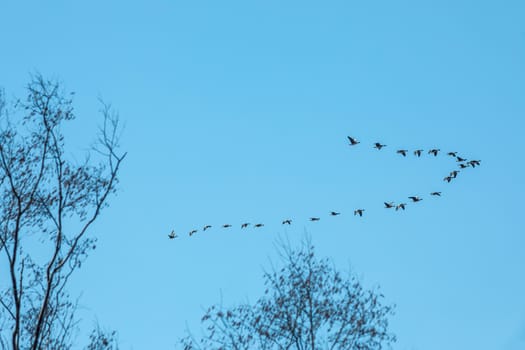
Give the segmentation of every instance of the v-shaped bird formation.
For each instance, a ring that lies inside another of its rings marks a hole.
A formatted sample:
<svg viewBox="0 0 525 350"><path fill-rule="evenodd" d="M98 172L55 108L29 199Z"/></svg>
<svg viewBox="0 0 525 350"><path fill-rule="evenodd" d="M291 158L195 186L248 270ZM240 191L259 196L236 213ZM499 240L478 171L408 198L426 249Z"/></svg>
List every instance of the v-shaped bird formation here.
<svg viewBox="0 0 525 350"><path fill-rule="evenodd" d="M462 169L475 168L481 165L481 160L468 159L458 155L457 151L450 151L445 155L456 160L457 167L461 170L456 169L452 170L448 175L443 178L443 181L449 183L456 179ZM383 204L385 209L405 210L408 204L406 203L397 203L390 201L384 201ZM258 223L252 224L248 222L244 222L238 226L243 230L251 226L255 229L263 228L265 223ZM438 148L427 149L426 155L433 157L437 157L442 151ZM349 146L355 147L362 143L354 137L347 136ZM420 202L424 199L418 195L406 196L413 204ZM388 145L379 142L373 142L371 147L380 151ZM356 208L353 212L354 216L361 217L365 214L365 208ZM408 149L396 149L395 153L405 157L411 153ZM413 157L420 157L425 154L425 150L421 149L412 150ZM292 218L286 218L281 221L281 225L292 225ZM168 235L168 239L174 239L179 237L173 229ZM428 194L432 197L441 197L442 191L435 191ZM341 212L332 211L328 211L328 215L332 217L338 216L342 214ZM229 229L234 226L229 223L224 223L219 226L223 229ZM199 229L193 228L187 233L190 237L199 232ZM309 218L309 222L316 222L322 219L318 216L313 216ZM210 229L214 226L207 224L202 227L202 232Z"/></svg>

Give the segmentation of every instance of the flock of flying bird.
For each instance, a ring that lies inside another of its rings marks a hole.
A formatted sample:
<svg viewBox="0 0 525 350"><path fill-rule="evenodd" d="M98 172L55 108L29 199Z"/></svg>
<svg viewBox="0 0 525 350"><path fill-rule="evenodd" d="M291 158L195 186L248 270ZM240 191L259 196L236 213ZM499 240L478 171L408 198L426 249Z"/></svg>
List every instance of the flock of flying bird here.
<svg viewBox="0 0 525 350"><path fill-rule="evenodd" d="M458 152L451 152L446 153L449 157L455 158L459 169L465 169L470 167L474 168L481 165L481 160L471 160L458 156ZM407 203L384 202L384 208L388 209L405 210ZM449 183L457 177L460 171L456 169L450 172L451 173L442 180ZM361 143L354 137L347 136L349 142L349 146L355 146ZM413 204L421 201L424 199L416 195L407 197ZM427 154L437 157L437 156L442 150L434 148L427 151ZM366 209L360 208L354 210L354 216L362 217ZM409 150L405 149L399 149L395 152L405 157L409 154ZM385 147L387 147L387 145L377 142L373 144L373 148L380 150ZM424 153L424 149L417 149L413 151L413 156L420 157ZM169 239L173 239L178 237L178 236L173 229L168 235ZM282 225L292 225L292 219L282 219ZM251 225L250 223L246 222L240 225L240 229L244 229ZM440 197L442 192L437 191L435 192L431 192L430 195ZM320 217L310 217L309 220L313 222L320 221ZM329 216L337 216L341 214L340 212L331 211ZM264 226L264 223L259 223L252 225L255 228L259 228ZM231 224L223 224L221 227L225 229L233 227ZM194 229L189 232L190 237L197 233L198 229ZM210 225L205 225L201 231L205 231L213 227Z"/></svg>

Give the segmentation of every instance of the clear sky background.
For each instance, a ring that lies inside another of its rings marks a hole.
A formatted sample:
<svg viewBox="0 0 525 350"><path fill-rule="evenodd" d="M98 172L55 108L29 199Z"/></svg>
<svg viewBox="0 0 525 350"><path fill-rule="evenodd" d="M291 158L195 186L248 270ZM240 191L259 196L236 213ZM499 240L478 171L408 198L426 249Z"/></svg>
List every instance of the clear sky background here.
<svg viewBox="0 0 525 350"><path fill-rule="evenodd" d="M391 325L399 340L393 348L402 350L481 349L525 349L525 261L523 133L525 129L525 2L517 0L373 1L149 1L3 1L0 7L0 83L10 95L21 95L31 72L61 79L67 89L75 91L77 119L66 128L72 153L82 154L94 139L99 119L97 96L111 102L126 124L121 146L129 153L121 172L121 189L92 231L99 239L98 247L72 281L72 294L81 294L83 326L91 327L95 319L104 327L118 330L123 349L172 349L188 325L197 333L203 308L222 300L225 306L255 299L263 293L262 269L277 259L274 246L277 237L286 237L295 245L308 231L320 257L330 256L339 269L353 269L368 287L380 285L387 301L398 306ZM458 152L467 158L482 159L482 167L465 171L449 185L442 180L457 164L445 155L402 158L394 153L397 148L419 148ZM401 212L383 209L383 201L406 201L409 195L420 195L425 199ZM265 223L264 229L239 230L242 221ZM187 232L209 223L216 227L188 238ZM356 136L362 143L352 148L347 145L346 135ZM371 148L376 140L389 145L379 152ZM353 217L354 208L366 208L364 218ZM171 241L166 236L172 228L182 237ZM293 218L292 227L281 227L282 218ZM442 198L430 198L429 191L443 191ZM225 222L235 226L228 230L216 228ZM321 216L320 222L308 223L309 216ZM341 216L330 218L328 211L341 211Z"/></svg>

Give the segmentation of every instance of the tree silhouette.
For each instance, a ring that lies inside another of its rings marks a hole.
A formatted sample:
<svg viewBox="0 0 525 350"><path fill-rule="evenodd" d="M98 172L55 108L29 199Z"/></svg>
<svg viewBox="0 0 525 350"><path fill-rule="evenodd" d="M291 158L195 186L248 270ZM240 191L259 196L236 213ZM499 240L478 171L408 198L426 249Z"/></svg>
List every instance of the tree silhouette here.
<svg viewBox="0 0 525 350"><path fill-rule="evenodd" d="M118 350L119 348L116 333L115 331L106 331L100 328L101 327L97 324L90 334L89 339L89 343L85 350Z"/></svg>
<svg viewBox="0 0 525 350"><path fill-rule="evenodd" d="M328 259L316 259L314 252L314 247L306 240L299 249L295 250L288 245L281 245L281 257L284 265L281 269L263 273L266 289L263 296L252 305L246 304L230 308L215 305L208 308L201 321L205 327L202 338L197 339L191 334L179 341L185 349L295 349L299 350L330 349L380 349L395 342L395 336L388 332L388 317L393 314L393 306L382 304L383 295L376 289L365 289L354 275L343 276L330 263Z"/></svg>
<svg viewBox="0 0 525 350"><path fill-rule="evenodd" d="M61 128L63 124L75 118L71 96L63 92L58 82L46 80L40 75L35 75L28 84L26 98L10 104L0 90L0 191L2 198L0 205L0 251L6 266L1 267L0 302L0 345L5 349L69 349L73 341L77 323L75 316L76 302L67 294L66 285L72 274L79 268L89 252L95 248L95 239L88 236L88 230L107 204L108 196L114 192L118 179L117 175L125 154L118 154L118 117L107 104L102 107L103 121L95 151L81 163L75 162L66 150Z"/></svg>

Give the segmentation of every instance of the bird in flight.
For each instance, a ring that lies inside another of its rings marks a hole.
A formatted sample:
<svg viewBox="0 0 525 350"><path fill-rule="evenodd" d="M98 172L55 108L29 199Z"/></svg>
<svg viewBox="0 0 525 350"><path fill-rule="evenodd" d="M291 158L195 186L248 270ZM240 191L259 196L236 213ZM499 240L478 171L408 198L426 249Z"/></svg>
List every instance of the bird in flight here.
<svg viewBox="0 0 525 350"><path fill-rule="evenodd" d="M336 216L341 214L339 212L331 211L330 214L332 216Z"/></svg>
<svg viewBox="0 0 525 350"><path fill-rule="evenodd" d="M438 156L437 155L440 150L441 149L432 149L428 151L428 154L433 154L434 156Z"/></svg>
<svg viewBox="0 0 525 350"><path fill-rule="evenodd" d="M292 220L290 219L285 219L287 220L283 220L282 222L283 226L285 224L291 225Z"/></svg>
<svg viewBox="0 0 525 350"><path fill-rule="evenodd" d="M472 160L467 163L470 164L474 169L476 166L480 166L480 162L482 161L479 160Z"/></svg>
<svg viewBox="0 0 525 350"><path fill-rule="evenodd" d="M450 177L455 178L456 178L459 173L459 171L457 170L453 170L455 171L450 172Z"/></svg>
<svg viewBox="0 0 525 350"><path fill-rule="evenodd" d="M430 195L435 196L441 196L441 192L437 191L435 192L431 192Z"/></svg>
<svg viewBox="0 0 525 350"><path fill-rule="evenodd" d="M453 178L452 176L446 176L446 177L442 180L447 182L450 183Z"/></svg>
<svg viewBox="0 0 525 350"><path fill-rule="evenodd" d="M375 143L374 144L374 148L378 149L379 150L383 149L381 148L388 146L383 144L382 144L378 142L377 142Z"/></svg>
<svg viewBox="0 0 525 350"><path fill-rule="evenodd" d="M391 208L395 207L395 204L392 202L384 202L385 208Z"/></svg>
<svg viewBox="0 0 525 350"><path fill-rule="evenodd" d="M360 143L361 142L356 139L349 136L347 136L348 139L350 143L350 146L352 146L356 145Z"/></svg>
<svg viewBox="0 0 525 350"><path fill-rule="evenodd" d="M221 226L224 228L228 228L233 226L229 224L225 224Z"/></svg>
<svg viewBox="0 0 525 350"><path fill-rule="evenodd" d="M361 218L363 215L363 211L364 213L365 209L357 209L355 210L354 211L354 215L359 215Z"/></svg>
<svg viewBox="0 0 525 350"><path fill-rule="evenodd" d="M195 230L190 231L189 234L190 237L194 234L198 232L198 231L194 229Z"/></svg>
<svg viewBox="0 0 525 350"><path fill-rule="evenodd" d="M420 157L423 151L422 149L417 149L419 150L415 150L414 153L415 156Z"/></svg>
<svg viewBox="0 0 525 350"><path fill-rule="evenodd" d="M317 217L312 217L311 216L310 221L318 221L321 219Z"/></svg>
<svg viewBox="0 0 525 350"><path fill-rule="evenodd" d="M396 211L400 209L405 210L406 203L401 203L399 204L395 207Z"/></svg>
<svg viewBox="0 0 525 350"><path fill-rule="evenodd" d="M468 160L465 158L463 158L459 156L457 156L456 159L457 162L464 162Z"/></svg>
<svg viewBox="0 0 525 350"><path fill-rule="evenodd" d="M417 202L422 200L423 199L417 196L411 196L407 198L411 199L413 202Z"/></svg>
<svg viewBox="0 0 525 350"><path fill-rule="evenodd" d="M174 231L173 229L169 235L168 234L169 239L173 239L177 237L178 237Z"/></svg>
<svg viewBox="0 0 525 350"><path fill-rule="evenodd" d="M241 225L241 229L247 228L250 224L251 223L244 223Z"/></svg>
<svg viewBox="0 0 525 350"><path fill-rule="evenodd" d="M468 164L460 163L459 166L459 168L463 169L468 168Z"/></svg>
<svg viewBox="0 0 525 350"><path fill-rule="evenodd" d="M205 231L213 226L209 225L206 225L203 227L203 231Z"/></svg>
<svg viewBox="0 0 525 350"><path fill-rule="evenodd" d="M401 154L402 156L406 157L408 150L401 149L396 151L397 154Z"/></svg>
<svg viewBox="0 0 525 350"><path fill-rule="evenodd" d="M260 223L254 225L255 228L259 228L264 226L264 224Z"/></svg>
<svg viewBox="0 0 525 350"><path fill-rule="evenodd" d="M449 152L446 154L452 157L457 157L457 152Z"/></svg>

